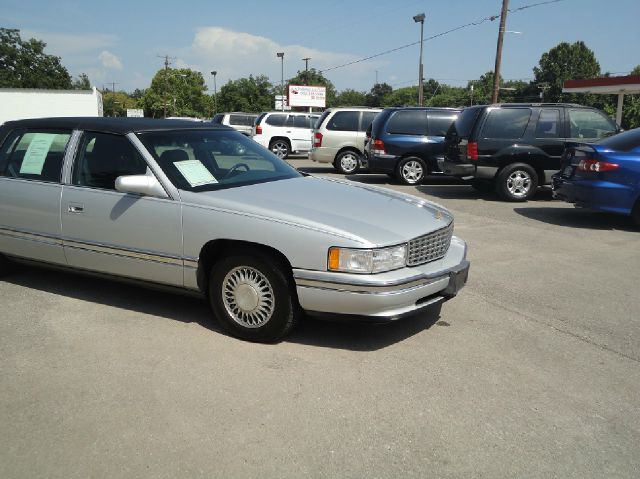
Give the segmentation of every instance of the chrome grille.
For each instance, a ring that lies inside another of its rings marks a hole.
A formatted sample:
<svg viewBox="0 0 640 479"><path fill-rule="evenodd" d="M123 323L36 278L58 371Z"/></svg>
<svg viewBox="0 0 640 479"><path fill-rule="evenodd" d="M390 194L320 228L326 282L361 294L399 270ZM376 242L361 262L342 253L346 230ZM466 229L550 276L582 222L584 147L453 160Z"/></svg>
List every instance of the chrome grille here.
<svg viewBox="0 0 640 479"><path fill-rule="evenodd" d="M448 226L434 232L421 236L409 241L407 264L409 266L414 266L422 264L442 258L448 250L453 232L454 225L452 221Z"/></svg>

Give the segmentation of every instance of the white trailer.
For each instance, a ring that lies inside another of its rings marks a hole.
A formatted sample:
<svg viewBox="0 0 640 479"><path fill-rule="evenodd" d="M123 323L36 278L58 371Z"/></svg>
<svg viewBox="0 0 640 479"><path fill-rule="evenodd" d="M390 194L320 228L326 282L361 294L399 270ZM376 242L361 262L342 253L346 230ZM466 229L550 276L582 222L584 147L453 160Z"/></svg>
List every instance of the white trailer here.
<svg viewBox="0 0 640 479"><path fill-rule="evenodd" d="M7 121L31 118L56 117L103 117L103 105L101 93L95 87L91 90L58 90L36 89L22 89L16 88L0 89L0 125Z"/></svg>

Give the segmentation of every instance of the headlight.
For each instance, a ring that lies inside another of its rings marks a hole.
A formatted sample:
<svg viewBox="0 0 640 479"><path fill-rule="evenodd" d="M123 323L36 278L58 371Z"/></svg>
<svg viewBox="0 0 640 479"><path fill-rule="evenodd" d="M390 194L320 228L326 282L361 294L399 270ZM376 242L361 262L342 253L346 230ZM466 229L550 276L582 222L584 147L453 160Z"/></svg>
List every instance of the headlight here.
<svg viewBox="0 0 640 479"><path fill-rule="evenodd" d="M328 254L328 269L331 271L338 271L356 273L377 273L387 271L404 267L406 263L407 244L384 248L370 249L354 249L334 247L330 248Z"/></svg>

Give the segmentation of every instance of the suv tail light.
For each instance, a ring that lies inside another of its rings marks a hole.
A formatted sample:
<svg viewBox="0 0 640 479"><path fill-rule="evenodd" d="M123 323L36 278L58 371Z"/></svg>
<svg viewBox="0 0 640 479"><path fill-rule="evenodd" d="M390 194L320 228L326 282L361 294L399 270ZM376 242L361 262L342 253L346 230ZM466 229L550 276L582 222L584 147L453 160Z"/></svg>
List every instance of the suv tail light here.
<svg viewBox="0 0 640 479"><path fill-rule="evenodd" d="M384 141L377 139L373 141L373 146L372 153L375 155L385 155L386 153Z"/></svg>
<svg viewBox="0 0 640 479"><path fill-rule="evenodd" d="M469 142L467 145L467 159L473 161L477 161L478 159L478 146L477 142Z"/></svg>
<svg viewBox="0 0 640 479"><path fill-rule="evenodd" d="M314 135L314 147L317 147L315 148L321 147L322 143L323 136L321 133L317 132Z"/></svg>
<svg viewBox="0 0 640 479"><path fill-rule="evenodd" d="M619 165L617 164L601 161L590 159L585 159L580 161L577 167L578 171L589 172L601 172L612 171L618 169Z"/></svg>
<svg viewBox="0 0 640 479"><path fill-rule="evenodd" d="M256 132L255 134L257 135L262 134L262 129L261 125L256 125L255 132Z"/></svg>

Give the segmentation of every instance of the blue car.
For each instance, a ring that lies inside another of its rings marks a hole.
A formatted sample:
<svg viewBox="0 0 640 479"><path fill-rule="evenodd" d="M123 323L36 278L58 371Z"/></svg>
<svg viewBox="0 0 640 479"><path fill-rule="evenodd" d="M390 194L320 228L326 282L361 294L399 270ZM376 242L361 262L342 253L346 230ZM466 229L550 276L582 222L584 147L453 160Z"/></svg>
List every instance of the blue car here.
<svg viewBox="0 0 640 479"><path fill-rule="evenodd" d="M640 228L640 127L598 141L592 144L573 143L566 148L562 160L561 170L553 176L553 191L554 197L574 204L581 207L630 216Z"/></svg>

